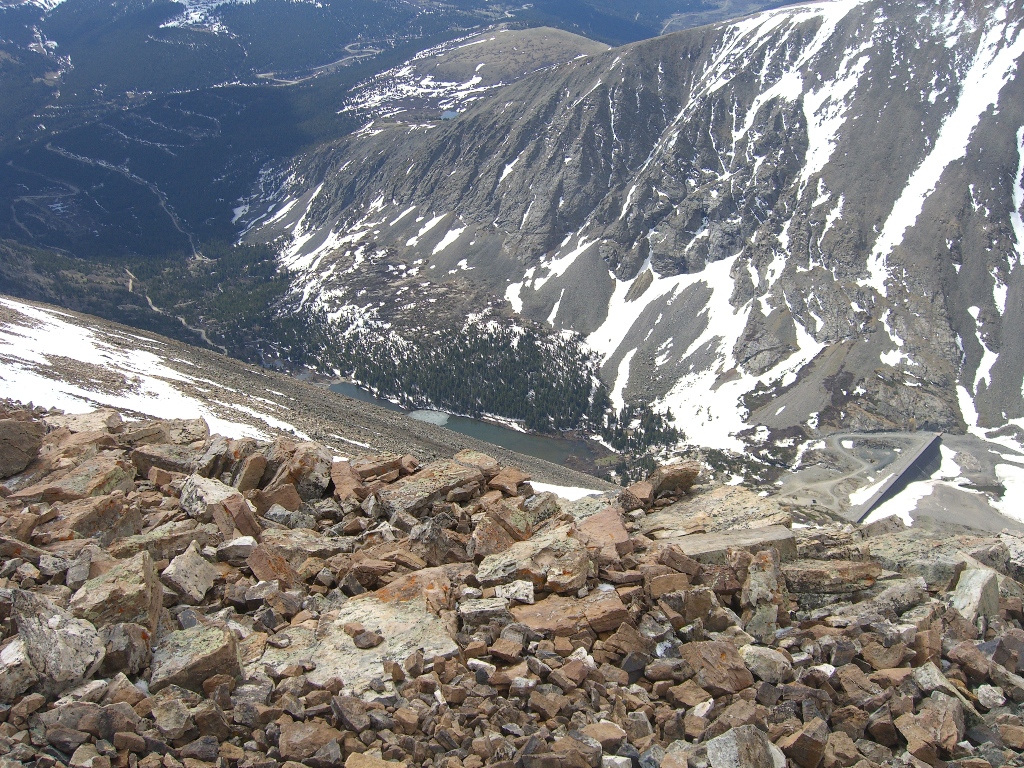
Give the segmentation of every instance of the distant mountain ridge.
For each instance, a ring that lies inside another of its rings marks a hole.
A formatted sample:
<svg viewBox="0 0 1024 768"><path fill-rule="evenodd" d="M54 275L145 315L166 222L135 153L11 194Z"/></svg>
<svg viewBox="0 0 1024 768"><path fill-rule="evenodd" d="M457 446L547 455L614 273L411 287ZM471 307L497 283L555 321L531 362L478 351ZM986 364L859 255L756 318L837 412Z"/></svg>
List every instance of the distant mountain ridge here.
<svg viewBox="0 0 1024 768"><path fill-rule="evenodd" d="M838 0L775 10L575 59L486 94L456 119L421 125L393 117L302 158L269 214L248 238L288 241L283 262L296 272L295 301L308 311L320 310L358 335L370 323L390 334L423 322L427 309L438 327L491 321L538 322L581 334L600 356L614 402L644 402L670 408L691 440L716 447L737 448L769 440L781 449L838 429L996 430L996 435L1024 436L1024 360L1022 259L1024 255L1024 85L1018 69L1024 50L1022 2L935 3L927 8L881 0Z"/></svg>

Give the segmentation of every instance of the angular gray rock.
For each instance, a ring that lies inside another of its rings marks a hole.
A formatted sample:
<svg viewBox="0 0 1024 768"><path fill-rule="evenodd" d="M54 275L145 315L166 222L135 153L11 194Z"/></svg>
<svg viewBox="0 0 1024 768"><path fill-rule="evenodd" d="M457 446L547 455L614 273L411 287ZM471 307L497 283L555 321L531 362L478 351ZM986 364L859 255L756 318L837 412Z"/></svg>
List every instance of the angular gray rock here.
<svg viewBox="0 0 1024 768"><path fill-rule="evenodd" d="M186 603L199 604L213 585L218 575L217 568L203 557L196 542L192 542L182 554L175 557L161 574L161 580L178 594Z"/></svg>
<svg viewBox="0 0 1024 768"><path fill-rule="evenodd" d="M104 646L100 634L92 623L72 616L41 595L23 590L15 590L12 616L32 665L39 674L41 683L46 689L56 693L62 691L91 676L99 666L104 656Z"/></svg>

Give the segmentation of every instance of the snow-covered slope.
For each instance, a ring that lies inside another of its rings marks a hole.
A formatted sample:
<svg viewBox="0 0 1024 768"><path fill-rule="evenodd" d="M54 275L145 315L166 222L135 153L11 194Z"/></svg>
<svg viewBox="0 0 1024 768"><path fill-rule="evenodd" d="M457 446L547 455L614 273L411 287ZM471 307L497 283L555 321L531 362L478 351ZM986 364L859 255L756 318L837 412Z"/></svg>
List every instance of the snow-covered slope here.
<svg viewBox="0 0 1024 768"><path fill-rule="evenodd" d="M1011 438L1024 436L1024 317L1024 224L1024 81L1018 71L1024 51L1022 2L901 3L890 0L837 0L776 10L580 58L487 94L456 121L379 125L302 161L254 238L291 237L284 260L299 276L297 294L306 306L321 306L343 320L372 316L384 325L423 322L424 308L449 296L430 322L453 324L509 312L583 334L605 360L602 374L617 399L671 407L679 425L694 442L729 449L756 442L786 448L801 438L841 429L975 429Z"/></svg>
<svg viewBox="0 0 1024 768"><path fill-rule="evenodd" d="M439 457L450 457L462 449L482 450L530 473L537 482L536 487L574 498L614 487L597 478L477 440L468 436L331 392L326 387L260 369L216 353L85 315L0 295L0 400L9 399L79 414L101 407L112 407L128 419L155 418L205 418L212 432L235 438L271 439L278 435L317 440L340 457L387 453L411 453L424 461Z"/></svg>

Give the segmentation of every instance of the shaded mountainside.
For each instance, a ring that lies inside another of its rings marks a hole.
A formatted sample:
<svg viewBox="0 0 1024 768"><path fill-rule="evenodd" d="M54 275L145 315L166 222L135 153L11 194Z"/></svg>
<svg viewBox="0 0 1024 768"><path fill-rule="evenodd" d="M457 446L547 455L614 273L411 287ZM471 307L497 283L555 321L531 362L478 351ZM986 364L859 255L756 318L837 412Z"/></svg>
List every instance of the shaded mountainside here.
<svg viewBox="0 0 1024 768"><path fill-rule="evenodd" d="M882 0L846 1L786 8L581 57L486 94L455 120L424 123L392 116L303 159L249 239L286 242L283 263L297 275L296 301L307 310L317 308L352 333L400 334L420 326L459 328L467 322L536 323L581 334L600 358L613 401L668 405L691 440L720 447L848 429L1019 430L1024 421L1024 351L1019 333L1022 303L1024 87L1017 73L1024 46L1022 3L896 4Z"/></svg>

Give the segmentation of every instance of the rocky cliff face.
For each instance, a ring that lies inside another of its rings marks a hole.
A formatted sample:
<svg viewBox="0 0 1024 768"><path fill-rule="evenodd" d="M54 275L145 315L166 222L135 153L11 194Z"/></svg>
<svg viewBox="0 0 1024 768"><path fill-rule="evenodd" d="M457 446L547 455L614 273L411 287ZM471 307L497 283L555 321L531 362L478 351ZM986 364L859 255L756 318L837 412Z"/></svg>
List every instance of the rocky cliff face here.
<svg viewBox="0 0 1024 768"><path fill-rule="evenodd" d="M290 236L284 262L299 273L296 298L304 306L321 306L356 332L374 321L393 332L422 323L427 309L439 327L513 315L581 333L603 358L602 375L616 400L668 405L691 440L722 448L769 433L779 438L847 429L1021 429L1024 352L1016 329L1022 312L1024 89L1017 67L1024 50L1021 3L935 3L926 8L882 0L844 1L787 8L579 57L483 95L454 119L443 121L378 120L351 138L305 158L296 168L275 209L249 236L262 240Z"/></svg>

